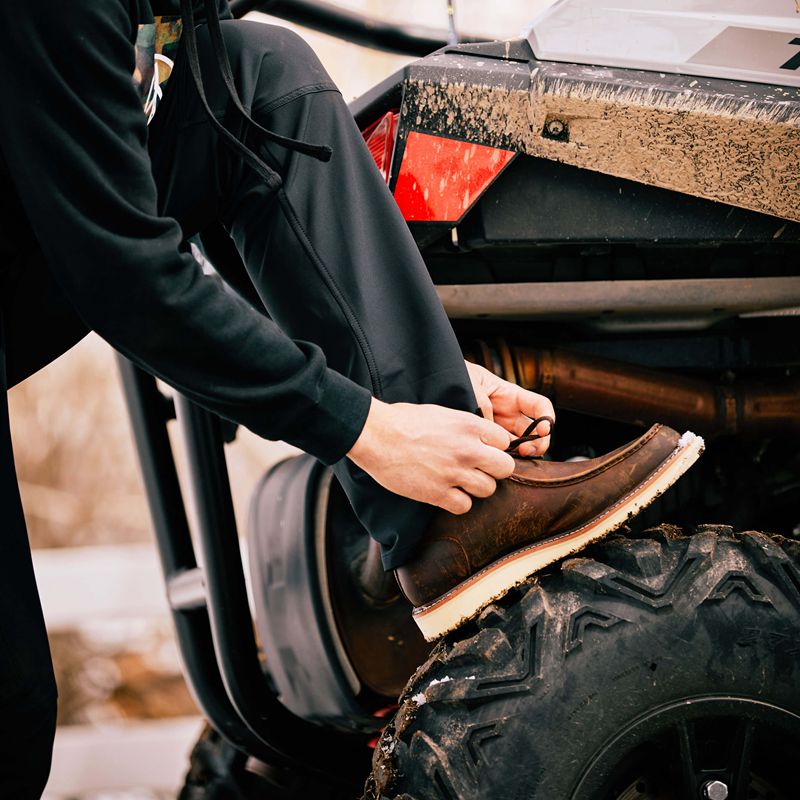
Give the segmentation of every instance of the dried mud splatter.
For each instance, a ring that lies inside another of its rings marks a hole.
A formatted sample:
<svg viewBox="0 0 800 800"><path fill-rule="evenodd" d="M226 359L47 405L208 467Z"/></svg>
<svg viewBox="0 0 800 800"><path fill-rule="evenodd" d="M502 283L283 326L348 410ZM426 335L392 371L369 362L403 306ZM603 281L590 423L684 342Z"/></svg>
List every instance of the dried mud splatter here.
<svg viewBox="0 0 800 800"><path fill-rule="evenodd" d="M785 218L800 221L800 104L793 93L777 87L757 98L716 93L697 81L660 90L642 81L628 82L567 78L535 69L528 90L481 85L457 80L437 81L409 80L403 109L414 127L459 137L544 158ZM563 131L563 136L549 136L548 129Z"/></svg>

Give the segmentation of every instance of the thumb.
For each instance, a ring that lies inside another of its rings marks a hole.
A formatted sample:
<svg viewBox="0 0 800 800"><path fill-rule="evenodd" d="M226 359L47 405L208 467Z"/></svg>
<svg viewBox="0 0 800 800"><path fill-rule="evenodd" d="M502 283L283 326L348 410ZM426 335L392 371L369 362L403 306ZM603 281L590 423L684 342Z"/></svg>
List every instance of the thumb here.
<svg viewBox="0 0 800 800"><path fill-rule="evenodd" d="M484 419L493 422L494 420L493 407L489 396L484 392L476 391L475 394L476 400L478 404L479 410Z"/></svg>

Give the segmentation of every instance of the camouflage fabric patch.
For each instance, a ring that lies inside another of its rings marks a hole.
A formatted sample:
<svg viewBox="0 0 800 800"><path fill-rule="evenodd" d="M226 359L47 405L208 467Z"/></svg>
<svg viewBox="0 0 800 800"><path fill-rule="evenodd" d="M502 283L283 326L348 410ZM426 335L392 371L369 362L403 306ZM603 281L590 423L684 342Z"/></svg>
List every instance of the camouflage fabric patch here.
<svg viewBox="0 0 800 800"><path fill-rule="evenodd" d="M182 31L182 21L180 17L172 16L156 16L153 23L139 25L135 47L135 67L133 75L133 81L139 93L148 124L154 117L165 86L171 74Z"/></svg>

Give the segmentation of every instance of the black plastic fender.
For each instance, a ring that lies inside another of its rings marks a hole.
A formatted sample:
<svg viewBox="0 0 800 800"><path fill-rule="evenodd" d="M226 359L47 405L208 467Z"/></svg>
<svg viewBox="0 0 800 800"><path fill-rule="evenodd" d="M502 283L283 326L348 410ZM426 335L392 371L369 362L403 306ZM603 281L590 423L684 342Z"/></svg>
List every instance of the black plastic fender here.
<svg viewBox="0 0 800 800"><path fill-rule="evenodd" d="M278 463L267 472L255 488L251 501L248 530L249 562L257 628L264 652L266 666L283 704L298 716L349 731L374 731L381 724L356 701L361 685L350 664L337 631L327 588L328 580L324 556L327 505L333 473L310 455L301 455Z"/></svg>

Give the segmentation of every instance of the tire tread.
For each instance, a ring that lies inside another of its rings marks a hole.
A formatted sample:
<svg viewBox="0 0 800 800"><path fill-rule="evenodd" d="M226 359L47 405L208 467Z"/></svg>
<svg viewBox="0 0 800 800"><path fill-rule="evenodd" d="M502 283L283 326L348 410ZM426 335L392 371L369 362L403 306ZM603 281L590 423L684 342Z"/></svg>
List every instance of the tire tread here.
<svg viewBox="0 0 800 800"><path fill-rule="evenodd" d="M593 647L605 637L651 635L644 623L651 619L678 627L692 623L701 614L736 602L789 623L800 639L800 571L797 566L800 547L784 539L754 531L735 533L727 526L701 526L691 536L672 526L663 525L634 537L616 536L546 570L486 608L476 620L439 642L404 690L399 712L381 735L364 795L365 800L445 800L479 798L478 781L486 779L481 752L483 745L505 736L504 748L512 745L513 719L509 704L549 696L553 682L567 671L577 653L588 650L581 658L591 658ZM744 634L735 644L741 647L755 646ZM655 655L648 668L655 673L660 663Z"/></svg>

